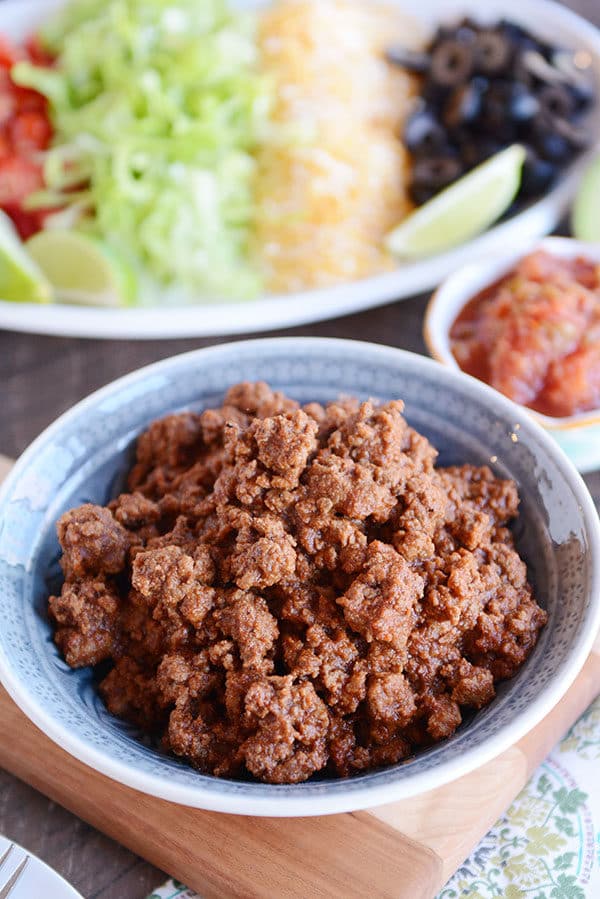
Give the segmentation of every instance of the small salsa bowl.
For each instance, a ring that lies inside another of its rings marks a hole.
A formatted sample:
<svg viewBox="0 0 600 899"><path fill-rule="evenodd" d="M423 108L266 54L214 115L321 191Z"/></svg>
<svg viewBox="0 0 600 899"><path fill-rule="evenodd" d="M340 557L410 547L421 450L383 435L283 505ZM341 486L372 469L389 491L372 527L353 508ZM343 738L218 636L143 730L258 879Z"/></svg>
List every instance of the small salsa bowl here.
<svg viewBox="0 0 600 899"><path fill-rule="evenodd" d="M600 264L600 245L587 243L569 238L551 237L528 245L516 247L512 245L492 256L486 257L459 269L444 281L431 297L426 311L423 334L430 355L439 362L457 371L462 371L451 350L449 336L452 325L463 307L477 294L510 272L524 256L535 250L544 250L557 257L568 258L584 257ZM588 472L600 468L600 408L560 418L541 414L525 406L521 406L528 414L550 433L574 463L580 472Z"/></svg>

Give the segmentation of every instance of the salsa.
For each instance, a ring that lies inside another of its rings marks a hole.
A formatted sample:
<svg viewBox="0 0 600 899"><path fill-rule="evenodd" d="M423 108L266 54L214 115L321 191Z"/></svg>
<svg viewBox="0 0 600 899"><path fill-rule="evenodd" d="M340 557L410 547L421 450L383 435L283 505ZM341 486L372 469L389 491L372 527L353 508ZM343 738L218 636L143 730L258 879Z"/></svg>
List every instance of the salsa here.
<svg viewBox="0 0 600 899"><path fill-rule="evenodd" d="M475 296L461 311L450 329L451 350L461 369L487 383L515 401L543 414L555 417L568 416L600 407L600 265L584 258L567 259L556 257L544 251L537 251L523 258L513 271Z"/></svg>

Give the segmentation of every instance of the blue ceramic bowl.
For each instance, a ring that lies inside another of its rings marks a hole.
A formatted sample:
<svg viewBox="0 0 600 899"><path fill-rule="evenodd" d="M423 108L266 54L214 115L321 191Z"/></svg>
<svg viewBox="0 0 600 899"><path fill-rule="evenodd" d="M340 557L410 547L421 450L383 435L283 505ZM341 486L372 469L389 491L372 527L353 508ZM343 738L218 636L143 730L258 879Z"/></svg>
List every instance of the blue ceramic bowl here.
<svg viewBox="0 0 600 899"><path fill-rule="evenodd" d="M0 493L0 679L20 708L51 738L88 765L139 790L186 805L232 813L280 816L323 814L359 809L389 802L436 787L488 761L517 740L545 716L571 684L587 656L600 621L600 530L595 508L579 475L551 438L517 406L479 382L424 358L393 349L356 342L298 338L234 343L175 357L125 377L84 400L47 429L21 457ZM108 714L94 690L91 670L70 671L55 648L46 615L46 598L59 575L55 522L64 510L87 501L103 503L117 490L131 459L135 437L152 420L174 410L218 405L227 386L244 379L264 379L301 401L333 399L341 393L385 399L404 398L408 420L440 449L440 463L489 463L499 475L516 479L522 500L516 535L540 600L549 612L549 621L534 652L516 678L499 686L498 697L447 741L402 764L350 779L281 786L236 782L202 775L178 760L160 754L140 738L134 728Z"/></svg>

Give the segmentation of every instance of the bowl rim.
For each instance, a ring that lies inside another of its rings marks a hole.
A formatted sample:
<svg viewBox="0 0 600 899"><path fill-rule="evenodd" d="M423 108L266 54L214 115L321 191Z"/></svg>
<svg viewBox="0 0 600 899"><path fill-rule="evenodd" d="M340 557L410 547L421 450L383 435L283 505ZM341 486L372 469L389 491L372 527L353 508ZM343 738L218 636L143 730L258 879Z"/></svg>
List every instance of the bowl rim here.
<svg viewBox="0 0 600 899"><path fill-rule="evenodd" d="M461 294L460 281L481 276L486 270L493 269L494 275L482 280L475 292L486 289L510 271L519 260L539 249L566 258L589 256L600 265L600 245L564 236L551 236L517 246L513 242L501 250L477 259L458 269L444 280L432 293L426 307L422 331L424 340L431 357L443 365L465 374L448 347L448 330L439 323L444 316L448 295ZM556 417L543 414L520 403L514 403L522 410L546 429L568 431L600 424L600 407L587 411L568 416ZM460 312L474 295L470 289L464 291L458 308ZM459 312L454 311L453 320Z"/></svg>
<svg viewBox="0 0 600 899"><path fill-rule="evenodd" d="M314 816L361 810L417 795L459 778L491 760L517 742L546 716L568 690L586 661L600 626L600 554L592 556L590 585L586 624L573 643L560 671L539 693L535 700L496 733L456 757L431 769L394 782L361 786L328 794L326 790L316 796L299 792L292 794L289 787L272 786L269 796L252 794L252 784L239 783L239 790L230 794L206 789L199 780L197 788L169 781L167 777L142 771L125 762L112 758L106 750L93 747L54 719L39 700L29 693L28 686L12 669L10 657L0 649L0 681L14 701L38 728L67 752L99 772L138 791L182 805L226 813L270 817ZM65 423L73 421L110 396L174 365L230 353L232 348L249 355L266 356L271 348L287 346L289 353L314 348L326 355L329 348L342 349L355 359L377 357L429 371L436 368L446 381L449 376L466 396L486 400L503 419L512 420L520 408L487 385L461 372L446 372L426 356L379 344L334 338L292 337L229 342L172 356L141 368L112 382L84 398L60 416L33 441L17 461L0 489L0 521L5 501L44 445L58 433ZM523 424L557 466L578 503L590 547L600 547L600 521L592 499L580 475L552 438L538 423L530 419Z"/></svg>

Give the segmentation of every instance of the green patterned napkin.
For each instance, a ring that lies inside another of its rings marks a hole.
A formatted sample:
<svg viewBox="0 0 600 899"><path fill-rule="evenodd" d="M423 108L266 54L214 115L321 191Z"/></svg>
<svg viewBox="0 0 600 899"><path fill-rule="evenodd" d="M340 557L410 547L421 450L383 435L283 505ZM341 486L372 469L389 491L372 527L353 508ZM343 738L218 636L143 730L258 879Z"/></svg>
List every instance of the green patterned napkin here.
<svg viewBox="0 0 600 899"><path fill-rule="evenodd" d="M600 697L590 707L536 772L522 792L439 894L437 899L489 899L496 896L505 899L600 899ZM171 880L152 894L148 899L199 899L196 893Z"/></svg>

